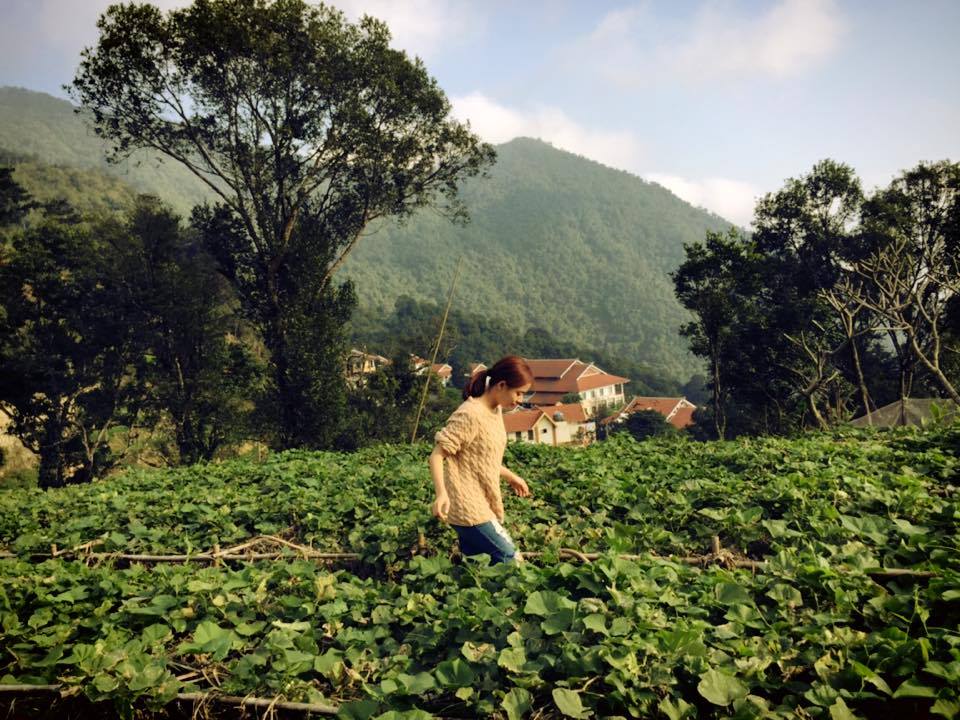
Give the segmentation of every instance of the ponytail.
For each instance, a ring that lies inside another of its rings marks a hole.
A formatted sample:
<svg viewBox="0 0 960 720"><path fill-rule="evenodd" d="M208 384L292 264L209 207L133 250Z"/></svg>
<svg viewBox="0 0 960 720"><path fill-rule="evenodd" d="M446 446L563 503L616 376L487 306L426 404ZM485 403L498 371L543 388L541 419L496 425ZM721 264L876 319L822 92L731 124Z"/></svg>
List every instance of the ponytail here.
<svg viewBox="0 0 960 720"><path fill-rule="evenodd" d="M514 355L510 355L502 358L489 369L473 373L463 390L463 399L482 396L489 387L502 381L506 383L508 388L516 388L533 383L534 376L529 366L524 359Z"/></svg>
<svg viewBox="0 0 960 720"><path fill-rule="evenodd" d="M463 398L482 396L489 384L490 375L488 370L483 370L474 373L468 381L463 391Z"/></svg>

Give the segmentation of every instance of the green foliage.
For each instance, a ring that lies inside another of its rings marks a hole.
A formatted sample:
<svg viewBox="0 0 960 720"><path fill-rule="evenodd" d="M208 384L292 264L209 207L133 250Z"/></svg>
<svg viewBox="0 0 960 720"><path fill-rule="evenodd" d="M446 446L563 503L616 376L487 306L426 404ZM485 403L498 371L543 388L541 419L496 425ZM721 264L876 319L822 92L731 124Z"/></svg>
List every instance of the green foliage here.
<svg viewBox="0 0 960 720"><path fill-rule="evenodd" d="M17 164L18 181L35 197L44 202L62 198L81 210L127 209L138 192L157 195L181 213L188 213L198 200L208 196L208 188L187 170L174 163L162 162L158 153L137 152L124 162L110 164L105 159L106 144L90 131L87 118L75 112L75 107L65 100L20 88L0 87L0 152L4 157L3 161Z"/></svg>
<svg viewBox="0 0 960 720"><path fill-rule="evenodd" d="M45 205L61 201L85 214L100 215L130 210L136 202L136 192L125 182L100 170L46 164L34 158L0 151L0 159L15 166L15 178L36 204Z"/></svg>
<svg viewBox="0 0 960 720"><path fill-rule="evenodd" d="M824 428L911 394L956 395L940 364L941 348L954 347L949 334L949 302L960 290L960 181L957 166L947 163L919 166L865 200L857 177L851 167L827 160L757 203L754 235L708 233L704 243L686 246L686 259L673 277L678 298L696 317L682 329L694 353L708 361L711 406L696 419L711 426L714 435L766 432L789 433L810 426Z"/></svg>
<svg viewBox="0 0 960 720"><path fill-rule="evenodd" d="M629 414L622 424L622 432L629 432L636 440L642 440L653 437L675 434L676 430L666 419L663 414L655 410L642 410Z"/></svg>
<svg viewBox="0 0 960 720"><path fill-rule="evenodd" d="M135 328L123 311L126 307L118 287L109 275L114 268L103 260L110 255L106 239L66 208L46 209L41 220L13 236L11 258L0 267L0 384L0 402L11 419L9 431L40 457L39 480L41 487L59 486L69 481L87 481L110 466L115 460L107 443L107 431L126 413L135 412L138 388L129 382L127 368L136 358Z"/></svg>
<svg viewBox="0 0 960 720"><path fill-rule="evenodd" d="M950 716L960 680L960 539L956 523L960 425L928 431L853 432L706 444L674 440L637 443L626 436L582 449L512 445L506 462L531 482L533 499L507 498L507 525L522 549L546 551L542 565L489 566L481 560L455 565L446 557L453 535L429 517L428 446L372 447L353 454L285 452L259 465L237 462L166 471L135 471L92 485L47 492L13 490L0 495L0 541L20 556L0 561L0 639L12 652L0 656L0 682L64 683L124 707L138 698L155 708L177 693L207 689L203 679L175 680L181 665L217 671L221 692L340 704L345 717L373 717L380 713L525 716L538 713L567 716L774 717L904 714ZM296 557L222 567L90 564L59 558L32 565L25 556L54 542L65 548L100 537L106 550L192 552L286 529L292 539L326 549L351 549L365 554L364 572L327 569ZM703 552L714 534L734 552L769 558L757 571L675 563L666 555ZM866 572L881 566L934 570L932 580L872 579ZM603 553L594 563L574 564L555 559L560 546ZM617 552L644 553L632 560L615 557Z"/></svg>
<svg viewBox="0 0 960 720"><path fill-rule="evenodd" d="M462 194L474 220L463 229L451 228L433 213L419 213L402 226L386 223L356 248L344 267L361 290L360 307L382 316L390 311L397 298L407 294L417 301L443 305L459 256L464 258L464 269L458 287L453 309L491 321L521 336L531 328L547 328L554 338L605 357L618 357L647 368L646 375L683 383L699 366L678 340L675 329L690 318L674 297L668 274L683 261L682 245L702 238L705 229L720 231L730 226L720 218L693 208L659 186L530 139L518 139L497 147L498 161L487 180L465 182Z"/></svg>
<svg viewBox="0 0 960 720"><path fill-rule="evenodd" d="M130 321L140 330L138 340L142 350L135 364L134 374L144 385L147 399L137 423L151 426L168 417L173 427L177 461L187 464L211 459L220 447L242 441L254 434L249 419L262 382L262 369L239 337L241 327L233 307L237 303L209 257L180 225L180 219L155 199L142 196L124 219L106 223L102 230L111 243L110 261L124 293L119 301L129 310Z"/></svg>
<svg viewBox="0 0 960 720"><path fill-rule="evenodd" d="M350 417L347 428L338 444L341 449L350 449L379 442L402 443L409 442L427 375L414 375L409 355L402 351L393 357L391 363L364 377L362 383L351 391L348 396ZM462 401L459 390L444 388L436 378L431 378L423 411L419 421L417 436L421 438L432 438Z"/></svg>
<svg viewBox="0 0 960 720"><path fill-rule="evenodd" d="M218 203L195 214L207 245L226 271L271 355L273 441L278 447L332 447L345 406L343 326L354 303L351 285L335 286L332 277L370 222L382 218L404 218L418 208L439 205L457 219L467 215L458 195L458 182L480 173L494 160L493 150L450 116L450 104L422 63L391 47L386 25L366 16L356 26L331 7L294 0L273 3L232 0L197 0L193 5L164 14L153 5L113 5L100 17L98 46L86 49L69 92L91 113L96 133L108 140L112 158L122 158L135 149L155 149L205 179Z"/></svg>
<svg viewBox="0 0 960 720"><path fill-rule="evenodd" d="M348 257L343 269L358 289L357 323L384 335L377 324L392 311L398 298L407 295L426 305L442 307L458 256L467 258L453 309L473 318L468 324L489 338L473 344L474 355L465 361L502 355L505 343L497 343L494 335L504 329L522 337L549 327L554 347L570 346L582 357L604 357L601 366L634 379L636 392L667 395L701 367L678 340L674 329L690 320L674 296L667 275L683 261L682 246L703 237L705 229L720 231L729 226L720 219L692 208L659 186L547 146L525 138L498 147L498 163L487 180L463 183L462 197L474 220L465 228L454 228L430 211L418 212L404 224L390 222L361 240ZM68 103L36 93L5 88L0 95L0 147L23 148L42 163L103 168L104 143L86 131ZM159 196L183 214L199 200L210 200L212 192L176 163L151 160L142 165L106 166L138 190ZM35 128L45 139L36 143L23 129ZM381 352L391 354L393 349L369 342ZM429 334L434 337L442 309Z"/></svg>
<svg viewBox="0 0 960 720"><path fill-rule="evenodd" d="M454 383L462 386L471 363L481 361L491 362L509 352L532 358L578 358L594 363L606 371L630 378L629 390L637 394L676 394L679 388L671 373L658 371L647 364L602 350L591 344L583 346L559 339L543 328L533 326L522 332L501 320L473 311L454 308L450 312L438 358L452 366ZM354 344L388 354L411 352L424 356L431 355L445 307L429 302L418 302L408 295L402 295L396 300L392 314L360 309L351 322L351 332Z"/></svg>

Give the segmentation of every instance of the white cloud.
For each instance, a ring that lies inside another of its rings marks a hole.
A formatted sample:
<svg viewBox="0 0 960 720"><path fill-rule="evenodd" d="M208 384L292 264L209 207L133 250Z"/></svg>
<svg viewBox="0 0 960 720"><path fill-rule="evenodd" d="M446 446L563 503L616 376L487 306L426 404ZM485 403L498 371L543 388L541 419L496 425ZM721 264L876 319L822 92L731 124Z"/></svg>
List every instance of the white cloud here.
<svg viewBox="0 0 960 720"><path fill-rule="evenodd" d="M750 224L756 202L762 193L758 188L748 183L727 178L713 177L700 180L693 180L673 175L657 173L647 173L643 176L649 181L658 183L692 205L706 208L726 219L744 227Z"/></svg>
<svg viewBox="0 0 960 720"><path fill-rule="evenodd" d="M354 21L365 14L386 22L393 37L393 46L424 57L429 57L447 44L463 42L464 37L482 27L483 19L478 5L454 0L333 0L333 4Z"/></svg>
<svg viewBox="0 0 960 720"><path fill-rule="evenodd" d="M594 58L601 74L621 84L633 85L662 81L705 82L755 77L783 78L798 75L826 59L838 48L845 29L845 23L834 0L781 0L758 15L745 13L733 0L706 0L698 9L691 23L678 26L655 14L651 5L644 3L607 13L581 45L578 56Z"/></svg>
<svg viewBox="0 0 960 720"><path fill-rule="evenodd" d="M476 92L466 96L451 98L454 116L463 121L469 121L472 129L484 139L493 143L502 143L521 136L540 138L561 149L581 155L614 168L624 170L661 185L692 205L703 207L745 228L751 221L756 200L762 193L758 188L746 182L720 177L691 179L665 173L644 172L644 143L628 131L597 131L578 124L557 108L540 106L527 111L512 109Z"/></svg>
<svg viewBox="0 0 960 720"><path fill-rule="evenodd" d="M488 142L501 143L519 136L535 137L549 142L559 148L579 154L607 165L637 173L643 156L643 146L630 132L593 130L580 125L558 108L546 106L538 106L526 111L515 110L500 104L480 93L472 93L465 96L451 98L454 116L463 121L469 121L473 130Z"/></svg>

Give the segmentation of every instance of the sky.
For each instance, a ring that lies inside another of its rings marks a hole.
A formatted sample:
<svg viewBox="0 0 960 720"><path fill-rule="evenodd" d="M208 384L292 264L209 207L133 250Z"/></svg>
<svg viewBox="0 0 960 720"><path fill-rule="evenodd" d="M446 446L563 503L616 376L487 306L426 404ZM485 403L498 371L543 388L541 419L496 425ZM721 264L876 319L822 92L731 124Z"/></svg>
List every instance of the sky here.
<svg viewBox="0 0 960 720"><path fill-rule="evenodd" d="M786 179L807 173L819 159L830 158L853 165L867 190L886 184L898 173L921 162L960 158L960 0L623 0L342 0L333 3L354 20L367 13L385 21L393 32L394 45L422 58L450 99L455 113L486 140L500 144L518 136L538 137L556 146L663 185L684 199L747 227L757 198L781 188ZM0 85L15 85L63 96L62 85L71 81L81 50L97 41L96 19L109 0L0 0ZM187 4L184 0L155 0L164 9Z"/></svg>

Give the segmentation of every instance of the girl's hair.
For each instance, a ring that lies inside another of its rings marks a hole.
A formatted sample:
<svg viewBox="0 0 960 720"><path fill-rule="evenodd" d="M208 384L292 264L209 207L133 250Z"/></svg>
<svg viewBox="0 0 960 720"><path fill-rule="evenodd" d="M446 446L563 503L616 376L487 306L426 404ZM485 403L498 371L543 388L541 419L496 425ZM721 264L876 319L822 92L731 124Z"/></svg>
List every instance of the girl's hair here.
<svg viewBox="0 0 960 720"><path fill-rule="evenodd" d="M463 390L463 398L482 396L489 385L494 385L502 381L506 382L508 388L522 387L533 382L534 376L528 364L524 359L514 355L509 355L500 359L490 368L473 374Z"/></svg>

